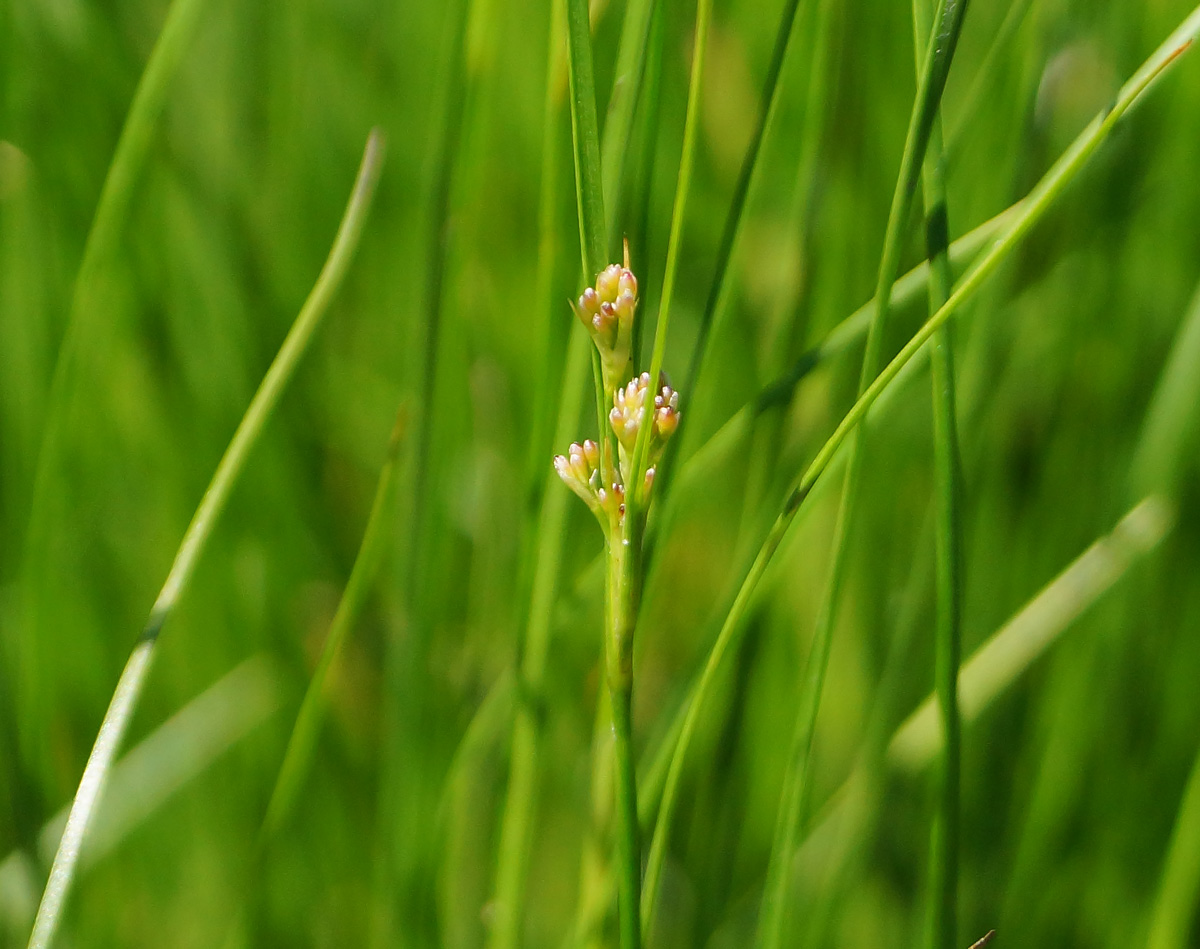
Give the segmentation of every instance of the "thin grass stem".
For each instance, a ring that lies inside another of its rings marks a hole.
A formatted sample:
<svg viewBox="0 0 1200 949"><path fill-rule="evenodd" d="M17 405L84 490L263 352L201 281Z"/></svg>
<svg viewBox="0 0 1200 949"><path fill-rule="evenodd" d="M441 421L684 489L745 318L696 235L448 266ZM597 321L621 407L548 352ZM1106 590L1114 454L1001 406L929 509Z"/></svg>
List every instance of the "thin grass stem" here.
<svg viewBox="0 0 1200 949"><path fill-rule="evenodd" d="M957 903L960 803L959 799L961 729L957 701L957 674L960 663L962 579L961 468L957 430L953 322L947 322L933 338L931 361L936 512L935 546L936 568L935 684L945 740L939 762L937 809L932 830L927 944L930 949L957 949ZM933 120L923 171L926 247L930 267L928 284L930 312L936 312L952 293L953 279L948 251L949 233L941 115ZM925 0L912 0L915 44L928 32L928 10ZM917 72L923 67L918 54Z"/></svg>
<svg viewBox="0 0 1200 949"><path fill-rule="evenodd" d="M251 402L223 456L183 538L165 582L151 610L146 625L120 677L83 774L45 887L29 943L30 949L46 949L52 944L82 847L114 759L142 691L159 637L190 581L197 562L254 447L323 318L353 256L371 203L382 164L384 145L382 133L374 129L368 141L354 189L328 257L313 288Z"/></svg>
<svg viewBox="0 0 1200 949"><path fill-rule="evenodd" d="M1151 918L1147 949L1186 949L1200 891L1200 756L1198 754L1187 782L1175 821Z"/></svg>
<svg viewBox="0 0 1200 949"><path fill-rule="evenodd" d="M1050 581L977 648L958 671L958 690L963 726L972 724L1008 690L1061 636L1064 631L1128 573L1133 566L1155 550L1174 527L1174 509L1160 496L1149 495L1127 512L1110 532L1098 539ZM821 846L826 873L836 874L868 824L877 805L882 763L898 774L917 775L941 756L944 739L936 694L929 695L892 733L881 762L865 758L834 795L796 853ZM833 859L821 843L833 832L842 843Z"/></svg>
<svg viewBox="0 0 1200 949"><path fill-rule="evenodd" d="M18 684L25 710L20 719L23 753L28 761L36 761L48 744L39 734L47 717L36 711L40 693L40 607L46 592L37 583L52 526L49 506L56 491L54 481L76 394L80 361L90 349L91 335L99 329L96 296L105 267L113 261L133 196L149 153L153 135L166 102L169 89L198 28L206 0L173 0L153 50L136 89L109 166L83 250L64 331L47 396L43 435L36 463L22 568L22 584L26 617L22 625L21 674Z"/></svg>
<svg viewBox="0 0 1200 949"><path fill-rule="evenodd" d="M306 690L292 730L260 830L260 848L279 832L292 812L300 790L310 769L325 712L330 671L340 655L347 637L358 621L376 578L386 550L393 519L399 453L404 434L405 416L401 409L393 428L361 543L352 566L350 575L327 634L321 653Z"/></svg>
<svg viewBox="0 0 1200 949"><path fill-rule="evenodd" d="M701 317L696 342L685 374L680 384L681 400L689 403L700 383L708 357L710 341L721 326L720 316L725 305L731 261L736 250L747 203L756 179L763 143L772 125L779 97L780 79L794 33L800 0L786 0L780 17L759 103L755 125L742 160L722 232L715 261L713 278ZM673 459L681 450L684 432L689 424L690 413L683 412L675 436L666 449L659 497L665 497L673 476Z"/></svg>

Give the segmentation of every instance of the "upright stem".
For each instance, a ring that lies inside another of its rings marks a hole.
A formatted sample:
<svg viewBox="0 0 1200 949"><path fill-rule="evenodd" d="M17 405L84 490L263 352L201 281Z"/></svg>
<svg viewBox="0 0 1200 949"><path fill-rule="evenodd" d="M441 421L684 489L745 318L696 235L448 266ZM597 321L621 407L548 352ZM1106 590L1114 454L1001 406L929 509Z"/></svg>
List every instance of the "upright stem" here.
<svg viewBox="0 0 1200 949"><path fill-rule="evenodd" d="M642 525L634 516L627 516L620 532L609 546L609 627L606 639L606 672L611 701L614 739L616 810L616 844L620 949L639 949L641 942L641 852L636 789L636 760L634 754L631 717L632 701L632 643L640 594Z"/></svg>
<svg viewBox="0 0 1200 949"><path fill-rule="evenodd" d="M960 472L953 351L953 322L947 321L934 336L931 356L936 497L936 588L935 685L944 740L937 776L938 802L931 838L930 896L927 939L928 949L954 949L957 945L957 902L960 794L960 720L957 692L961 647L961 603L962 581L961 556ZM943 132L940 116L934 116L923 171L930 313L940 310L954 289L949 256L949 233L944 172ZM921 71L920 40L928 32L929 16L926 0L913 0L913 15L918 75Z"/></svg>

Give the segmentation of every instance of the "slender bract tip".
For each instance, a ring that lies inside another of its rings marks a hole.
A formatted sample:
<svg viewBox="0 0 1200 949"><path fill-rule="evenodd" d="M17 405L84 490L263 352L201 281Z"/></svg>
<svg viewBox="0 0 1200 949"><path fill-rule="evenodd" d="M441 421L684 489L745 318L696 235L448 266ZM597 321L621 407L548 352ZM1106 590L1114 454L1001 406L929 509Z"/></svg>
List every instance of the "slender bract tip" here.
<svg viewBox="0 0 1200 949"><path fill-rule="evenodd" d="M996 934L995 930L991 930L979 940L971 945L970 949L982 949L992 941Z"/></svg>

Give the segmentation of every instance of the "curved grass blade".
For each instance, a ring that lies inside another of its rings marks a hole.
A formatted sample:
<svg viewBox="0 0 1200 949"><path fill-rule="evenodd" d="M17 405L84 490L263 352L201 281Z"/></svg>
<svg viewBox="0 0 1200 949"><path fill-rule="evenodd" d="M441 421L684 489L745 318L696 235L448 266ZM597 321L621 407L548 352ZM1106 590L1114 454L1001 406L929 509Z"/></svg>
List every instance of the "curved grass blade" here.
<svg viewBox="0 0 1200 949"><path fill-rule="evenodd" d="M80 782L30 936L29 949L44 949L51 945L87 832L119 746L141 693L159 635L189 583L196 564L246 462L325 313L356 249L379 175L384 150L382 133L375 129L368 140L354 189L329 255L314 286L243 417L191 521L143 631L121 675Z"/></svg>
<svg viewBox="0 0 1200 949"><path fill-rule="evenodd" d="M37 458L22 568L25 619L21 643L21 666L18 686L24 708L19 721L25 759L33 761L48 744L39 734L46 717L37 711L39 670L40 606L44 592L37 577L49 539L51 498L56 494L54 479L73 401L79 361L88 350L90 337L95 331L94 299L100 276L113 257L126 222L132 197L146 161L155 127L163 110L171 84L198 28L206 0L173 0L135 92L103 184L75 280L70 307L47 398L42 440Z"/></svg>
<svg viewBox="0 0 1200 949"><path fill-rule="evenodd" d="M327 634L319 659L308 684L287 745L260 831L260 846L276 834L292 812L297 796L310 769L325 710L329 673L341 652L347 636L356 625L376 577L387 546L388 532L392 525L399 451L403 438L406 417L401 409L392 431L362 540L348 580Z"/></svg>
<svg viewBox="0 0 1200 949"><path fill-rule="evenodd" d="M1088 125L1021 204L1021 211L974 269L959 284L949 300L916 333L857 400L798 480L750 567L715 642L688 709L687 718L694 723L682 730L660 809L655 836L664 835L670 822L673 799L696 718L726 653L740 629L740 619L791 522L818 481L870 409L936 331L947 320L964 305L1044 215L1132 107L1170 68L1200 35L1200 9L1199 5L1123 86L1112 106ZM652 845L649 871L661 869L661 844L655 868L655 849Z"/></svg>

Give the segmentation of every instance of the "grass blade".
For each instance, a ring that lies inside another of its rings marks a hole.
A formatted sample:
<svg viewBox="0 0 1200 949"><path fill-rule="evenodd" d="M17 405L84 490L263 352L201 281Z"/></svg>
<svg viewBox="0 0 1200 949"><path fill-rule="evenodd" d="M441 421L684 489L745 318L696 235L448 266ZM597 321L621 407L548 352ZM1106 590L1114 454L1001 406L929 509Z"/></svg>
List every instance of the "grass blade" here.
<svg viewBox="0 0 1200 949"><path fill-rule="evenodd" d="M961 731L957 695L957 676L961 658L962 571L961 466L957 426L953 323L946 323L934 337L931 350L934 457L936 505L936 570L935 683L945 742L939 762L937 810L931 836L930 900L927 945L932 949L954 949L957 945L957 905L960 805ZM937 311L952 293L953 281L948 251L949 233L941 115L933 120L923 173L930 313ZM913 0L914 41L919 42L929 29L925 0ZM918 56L916 66L919 75L922 64Z"/></svg>
<svg viewBox="0 0 1200 949"><path fill-rule="evenodd" d="M1174 825L1150 925L1147 949L1185 949L1200 893L1200 755L1198 755L1188 780Z"/></svg>
<svg viewBox="0 0 1200 949"><path fill-rule="evenodd" d="M719 318L724 306L730 265L738 240L749 195L755 181L763 143L772 124L779 96L779 81L791 42L800 4L799 0L786 0L780 18L759 104L755 125L741 163L729 209L725 219L714 265L714 275L701 317L696 343L686 373L681 381L680 390L688 401L700 382L708 358L709 342L720 325ZM681 449L683 429L688 425L689 413L683 413L673 445L667 447L668 456L663 466L667 485L672 478L670 458Z"/></svg>
<svg viewBox="0 0 1200 949"><path fill-rule="evenodd" d="M501 819L489 946L493 949L512 949L520 943L529 852L532 842L532 818L536 805L540 752L538 711L529 700L517 700L512 725L508 786ZM550 631L550 613L557 584L566 506L565 492L554 492L546 462L547 446L534 433L530 463L531 490L537 492L537 515L530 523L535 547L529 610L518 650L523 697L540 695ZM538 305L541 310L540 330L543 341L542 377L547 383L552 376L549 358L550 327L555 309L550 290L557 250L556 206L558 170L556 146L560 105L556 88L562 63L560 52L565 25L563 4L552 3L543 118L542 176L539 213ZM583 379L588 366L586 340L579 339L580 327L572 327L563 391L559 397L560 417L553 436L558 445L570 439L581 410ZM548 415L549 400L539 400L538 425Z"/></svg>
<svg viewBox="0 0 1200 949"><path fill-rule="evenodd" d="M1189 447L1195 444L1197 415L1200 407L1200 288L1198 288L1188 309L1152 398L1130 469L1131 491L1136 497L1152 490L1176 491L1181 475L1181 464Z"/></svg>
<svg viewBox="0 0 1200 949"><path fill-rule="evenodd" d="M188 527L165 582L151 610L146 626L122 673L77 790L31 933L29 949L44 949L51 945L87 832L120 743L139 698L160 633L190 581L196 563L256 443L322 319L355 251L373 196L383 157L383 134L374 130L367 144L354 189L327 260L313 288L242 419Z"/></svg>
<svg viewBox="0 0 1200 949"><path fill-rule="evenodd" d="M979 647L959 670L958 689L963 726L971 724L1026 672L1058 639L1062 633L1129 572L1135 564L1155 550L1175 525L1172 507L1159 496L1149 496L1129 510L1110 533L1100 538L1058 574ZM838 874L879 804L880 762L863 761L842 786L799 848L800 853L821 851L826 873ZM930 695L896 728L887 744L882 764L902 774L916 775L931 765L943 751L943 733L935 695ZM840 842L832 859L826 844L832 835Z"/></svg>
<svg viewBox="0 0 1200 949"><path fill-rule="evenodd" d="M402 409L397 417L390 439L361 543L348 580L327 634L319 659L308 684L287 745L260 831L260 847L280 830L292 811L298 794L309 771L324 717L327 696L326 687L330 671L337 660L348 635L356 625L375 580L386 549L393 513L399 452L404 432L404 414Z"/></svg>
<svg viewBox="0 0 1200 949"><path fill-rule="evenodd" d="M23 626L19 687L24 711L20 718L22 750L27 761L36 762L48 744L41 732L46 716L38 713L40 666L40 603L47 594L37 579L52 529L50 505L71 409L76 399L76 384L80 361L88 351L92 335L97 331L94 301L100 275L113 258L126 221L133 194L144 168L156 125L164 107L171 84L198 28L206 0L173 0L135 92L103 184L75 280L66 326L55 364L49 392L41 446L37 458L22 569L26 617Z"/></svg>
<svg viewBox="0 0 1200 949"><path fill-rule="evenodd" d="M568 68L576 182L576 192L582 257L585 281L589 281L607 264L603 179L602 173L588 7L585 0L561 0L566 4L568 36Z"/></svg>
<svg viewBox="0 0 1200 949"><path fill-rule="evenodd" d="M275 672L266 657L258 656L246 660L184 706L114 763L107 792L81 854L79 868L84 871L104 858L171 797L277 710L281 693ZM36 911L35 869L23 851L13 851L0 862L0 893L28 893L28 902L8 900L0 911L0 931L27 932ZM51 862L64 832L69 810L65 807L43 826L37 838L38 855L44 862Z"/></svg>
<svg viewBox="0 0 1200 949"><path fill-rule="evenodd" d="M1175 514L1169 502L1154 494L1140 502L1124 516L1111 533L1095 542L971 655L958 675L959 702L963 724L972 722L1058 639L1063 631L1127 572L1136 560L1153 550L1173 527ZM887 758L891 765L905 772L915 772L927 766L941 752L945 739L933 695L928 698L903 722L888 745Z"/></svg>

